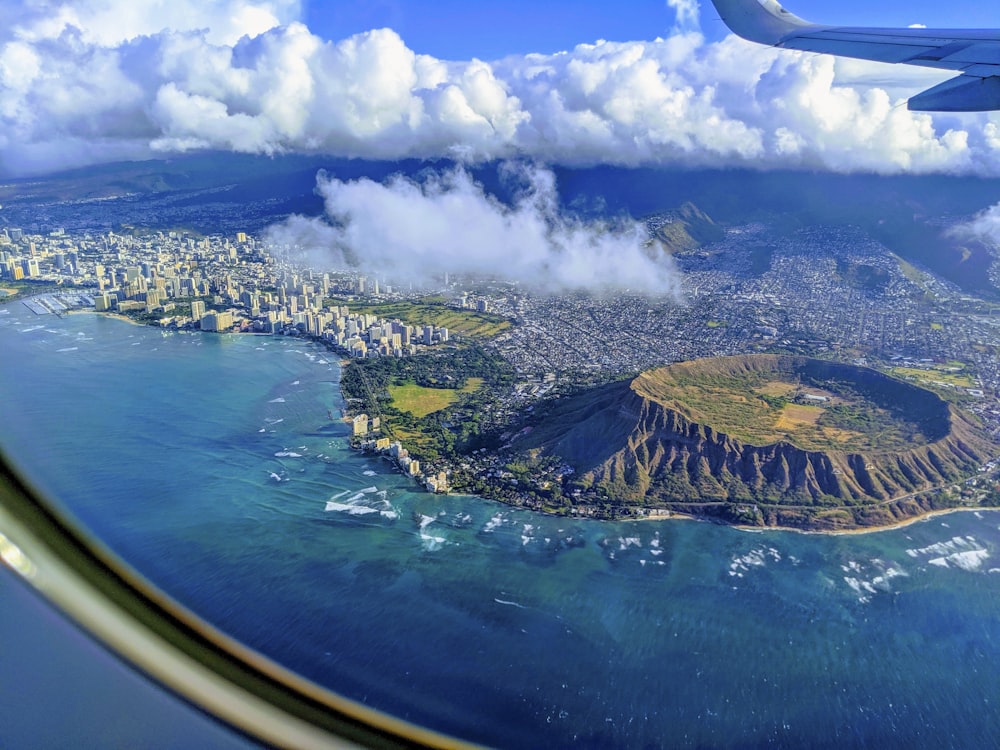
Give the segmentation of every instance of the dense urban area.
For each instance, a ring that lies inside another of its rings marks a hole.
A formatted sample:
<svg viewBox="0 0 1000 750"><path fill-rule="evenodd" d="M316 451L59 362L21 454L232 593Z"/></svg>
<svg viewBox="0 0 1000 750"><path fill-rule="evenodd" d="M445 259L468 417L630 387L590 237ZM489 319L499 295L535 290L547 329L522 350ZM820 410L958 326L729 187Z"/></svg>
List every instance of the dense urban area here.
<svg viewBox="0 0 1000 750"><path fill-rule="evenodd" d="M657 298L624 293L604 297L581 293L548 294L505 280L444 275L429 289L374 273L303 267L294 247L269 246L247 233L207 237L187 231L68 232L57 228L36 234L9 227L0 231L0 273L7 294L24 293L25 303L41 315L83 307L167 328L311 337L343 356L345 412L356 448L383 453L431 490L473 492L549 511L601 515L657 511L615 508L614 499L576 491L573 499L559 497L574 468L555 461L525 468L503 454L511 439L529 428L533 411L541 405L592 386L626 378L653 367L697 358L763 352L805 354L872 367L930 388L978 417L987 433L1000 440L1000 305L961 292L957 287L900 259L860 230L842 226L778 232L762 222L727 228L723 239L673 256L682 292ZM963 490L975 495L976 479Z"/></svg>

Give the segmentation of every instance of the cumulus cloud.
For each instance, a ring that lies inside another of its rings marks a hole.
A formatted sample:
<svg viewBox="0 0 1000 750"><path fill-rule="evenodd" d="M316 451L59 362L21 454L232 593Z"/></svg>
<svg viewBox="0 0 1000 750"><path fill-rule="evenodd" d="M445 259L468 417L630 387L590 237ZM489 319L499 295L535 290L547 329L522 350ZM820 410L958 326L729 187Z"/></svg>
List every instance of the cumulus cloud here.
<svg viewBox="0 0 1000 750"><path fill-rule="evenodd" d="M78 35L85 42L109 47L140 36L155 34L165 30L202 30L210 43L233 44L244 35L255 36L277 26L299 19L301 15L300 0L73 0L69 2L54 0L36 0L27 2L5 4L5 21L10 36L32 42L57 38L68 32Z"/></svg>
<svg viewBox="0 0 1000 750"><path fill-rule="evenodd" d="M954 237L961 239L973 239L987 242L996 247L1000 247L1000 204L997 204L975 215L971 220L951 228L948 233Z"/></svg>
<svg viewBox="0 0 1000 750"><path fill-rule="evenodd" d="M697 29L699 25L700 5L698 0L666 0L667 7L674 11L676 18L676 29L683 31L687 31Z"/></svg>
<svg viewBox="0 0 1000 750"><path fill-rule="evenodd" d="M325 201L326 219L295 216L269 229L265 240L277 248L306 253L322 267L361 269L398 282L422 283L446 273L486 275L517 281L530 288L545 291L579 290L601 294L621 290L650 295L678 297L680 277L670 256L648 241L647 229L637 222L614 223L580 220L560 212L555 175L545 168L509 163L501 166L501 178L514 189L515 199L508 205L491 196L461 167L427 175L419 182L399 175L382 184L368 179L344 181L320 173L317 189Z"/></svg>
<svg viewBox="0 0 1000 750"><path fill-rule="evenodd" d="M321 39L300 22L299 0L128 0L32 1L11 4L10 22L0 29L0 174L23 174L99 161L209 148L268 154L296 151L381 159L446 157L466 162L518 157L545 163L776 167L882 172L959 172L993 174L1000 172L998 114L940 115L908 112L903 99L943 79L942 73L769 49L732 37L710 44L698 31L697 0L667 0L678 21L669 38L634 42L582 44L561 54L515 56L496 61L446 61L415 53L392 29L379 29L340 40Z"/></svg>

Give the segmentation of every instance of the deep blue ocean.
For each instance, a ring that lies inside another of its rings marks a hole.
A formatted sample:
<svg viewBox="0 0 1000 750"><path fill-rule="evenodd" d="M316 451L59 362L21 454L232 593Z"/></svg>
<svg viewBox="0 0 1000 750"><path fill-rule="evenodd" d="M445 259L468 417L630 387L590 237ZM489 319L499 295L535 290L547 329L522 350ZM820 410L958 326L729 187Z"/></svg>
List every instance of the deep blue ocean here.
<svg viewBox="0 0 1000 750"><path fill-rule="evenodd" d="M989 747L1000 738L1000 513L954 513L885 532L846 536L744 531L695 521L597 522L551 518L473 497L427 495L381 460L349 451L346 426L327 417L341 408L336 357L312 344L276 337L168 333L90 314L38 316L18 302L0 305L0 444L35 482L152 583L224 631L320 684L368 704L469 740L504 747Z"/></svg>

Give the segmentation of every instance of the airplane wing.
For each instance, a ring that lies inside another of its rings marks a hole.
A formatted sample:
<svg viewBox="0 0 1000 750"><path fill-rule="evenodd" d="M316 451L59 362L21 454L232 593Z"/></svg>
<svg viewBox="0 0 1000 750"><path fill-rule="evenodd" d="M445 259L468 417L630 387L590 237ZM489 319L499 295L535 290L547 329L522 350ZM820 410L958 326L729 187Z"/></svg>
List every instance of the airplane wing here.
<svg viewBox="0 0 1000 750"><path fill-rule="evenodd" d="M954 29L841 27L813 24L790 13L775 0L712 0L722 19L734 33L751 41L780 48L810 51L885 62L910 64L955 71L961 74L909 99L908 108L915 111L990 111L1000 109L1000 30L966 30Z"/></svg>

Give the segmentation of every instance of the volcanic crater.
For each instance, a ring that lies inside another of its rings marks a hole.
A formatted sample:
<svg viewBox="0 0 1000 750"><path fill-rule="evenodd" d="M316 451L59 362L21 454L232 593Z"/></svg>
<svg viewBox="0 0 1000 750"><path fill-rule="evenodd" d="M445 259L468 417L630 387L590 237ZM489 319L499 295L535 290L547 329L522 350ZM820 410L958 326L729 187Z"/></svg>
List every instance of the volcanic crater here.
<svg viewBox="0 0 1000 750"><path fill-rule="evenodd" d="M750 523L834 528L884 524L933 509L933 501L915 496L970 476L995 449L971 418L933 392L869 368L805 357L778 355L749 355L700 359L647 371L634 378L559 400L527 436L511 447L533 457L556 456L573 468L565 489L617 503L684 510Z"/></svg>

